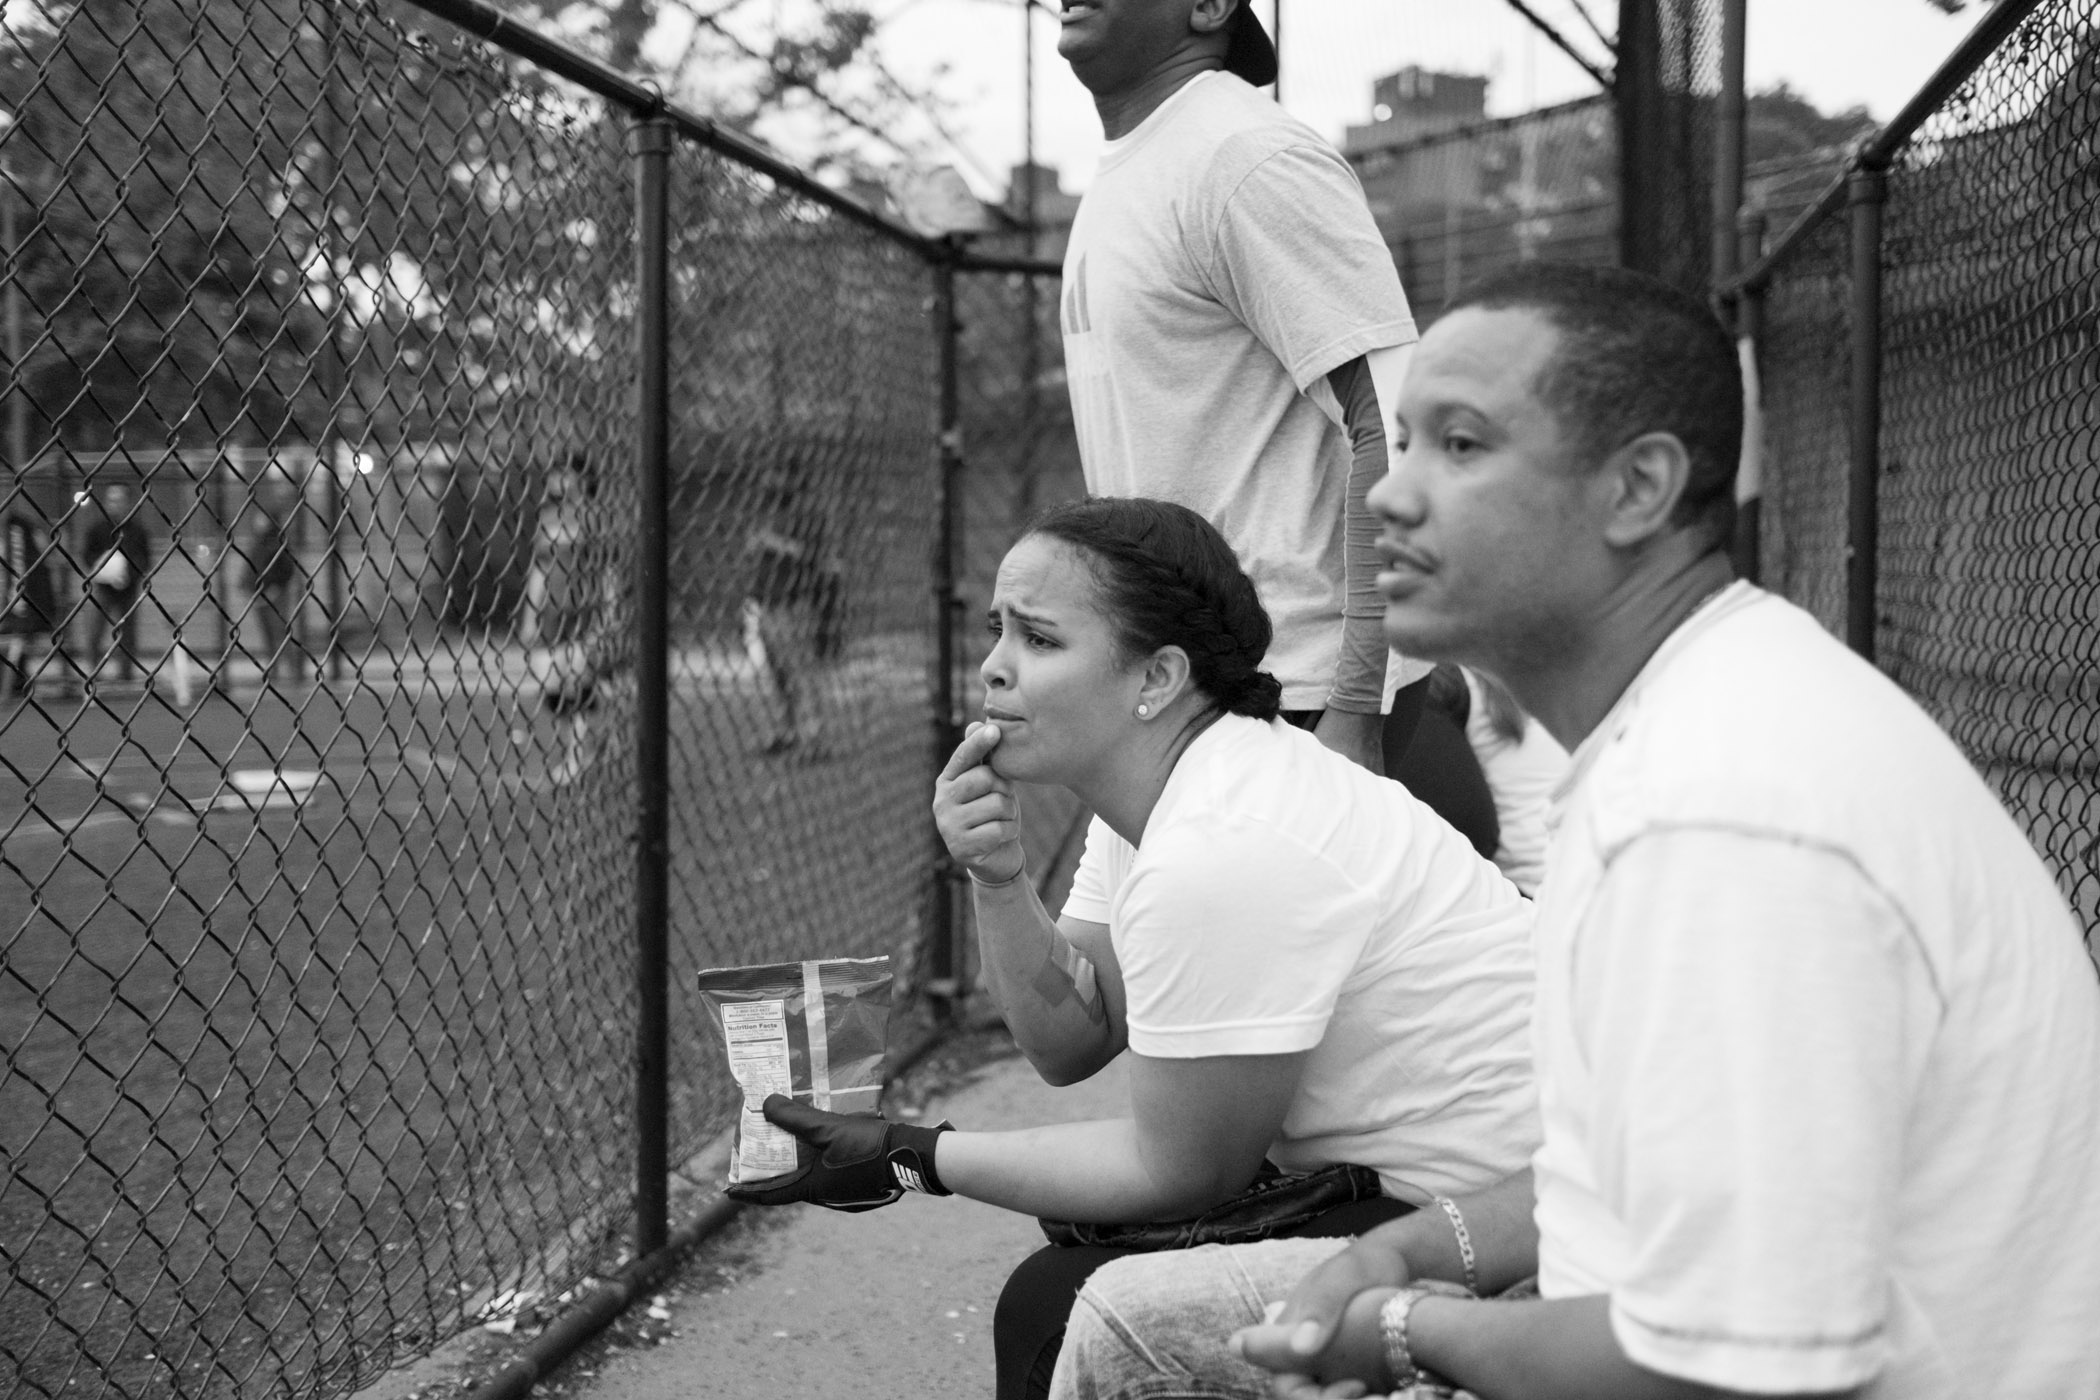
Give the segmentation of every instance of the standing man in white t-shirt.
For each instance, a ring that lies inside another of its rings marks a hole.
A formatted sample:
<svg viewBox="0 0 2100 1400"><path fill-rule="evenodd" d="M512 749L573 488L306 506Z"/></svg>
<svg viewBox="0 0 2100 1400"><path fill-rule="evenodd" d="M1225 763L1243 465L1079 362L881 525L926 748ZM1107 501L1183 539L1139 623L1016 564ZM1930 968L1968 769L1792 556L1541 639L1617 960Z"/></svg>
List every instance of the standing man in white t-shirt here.
<svg viewBox="0 0 2100 1400"><path fill-rule="evenodd" d="M1333 148L1256 89L1276 80L1276 51L1243 0L1067 0L1058 48L1094 98L1109 144L1079 207L1065 258L1061 316L1069 385L1086 483L1091 494L1167 498L1197 510L1222 532L1251 576L1276 631L1268 663L1284 686L1284 710L1332 748L1379 772L1405 747L1421 697L1394 693L1426 677L1429 667L1387 657L1366 493L1385 468L1389 406L1417 332L1391 259L1353 174ZM1386 711L1395 714L1393 745L1383 745Z"/></svg>
<svg viewBox="0 0 2100 1400"><path fill-rule="evenodd" d="M1054 1396L1251 1395L1269 1371L1281 1398L1314 1397L1323 1382L1425 1394L1692 1400L1732 1395L2028 1400L2095 1395L2100 1353L2100 988L2065 899L2018 827L1945 734L1894 684L1791 604L1731 578L1728 556L1742 389L1730 340L1702 305L1650 279L1618 270L1533 267L1466 294L1426 336L1399 399L1396 465L1376 490L1388 630L1397 644L1496 673L1573 756L1537 908L1533 1048L1543 1136L1530 1173L1378 1228L1344 1250L1292 1242L1101 1270L1076 1306ZM1477 1300L1536 1274L1539 1298Z"/></svg>

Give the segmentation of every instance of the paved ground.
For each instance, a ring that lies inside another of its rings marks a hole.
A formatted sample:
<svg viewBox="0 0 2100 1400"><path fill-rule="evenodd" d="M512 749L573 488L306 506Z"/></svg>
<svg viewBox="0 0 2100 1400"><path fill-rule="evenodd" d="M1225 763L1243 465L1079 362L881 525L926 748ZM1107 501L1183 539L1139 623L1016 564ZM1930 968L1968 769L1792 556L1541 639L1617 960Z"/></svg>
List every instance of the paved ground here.
<svg viewBox="0 0 2100 1400"><path fill-rule="evenodd" d="M550 1400L771 1400L850 1396L854 1400L988 1400L992 1392L991 1312L1006 1274L1043 1239L1033 1220L967 1200L909 1197L886 1210L850 1216L808 1207L745 1211L732 1226L700 1248L656 1297L638 1306L532 1393ZM903 1108L976 1130L1117 1115L1125 1108L1127 1088L1120 1060L1087 1084L1056 1090L1044 1085L1000 1032L981 1032L954 1046L928 1076L914 1072L897 1096ZM514 1346L507 1339L481 1338L374 1386L359 1400L433 1400L461 1395L499 1368Z"/></svg>
<svg viewBox="0 0 2100 1400"><path fill-rule="evenodd" d="M785 1397L990 1397L992 1387L991 1312L1000 1287L1011 1267L1043 1241L1034 1220L974 1202L909 1196L894 1207L860 1216L792 1207L783 1222L725 1242L734 1260L703 1249L665 1297L663 1343L581 1358L547 1388L583 1400L781 1400ZM1043 1084L1022 1058L993 1061L975 1077L928 1105L931 1114L979 1130L1117 1115L1128 1101L1121 1062L1087 1084L1056 1090ZM697 1291L727 1268L738 1278L733 1287Z"/></svg>

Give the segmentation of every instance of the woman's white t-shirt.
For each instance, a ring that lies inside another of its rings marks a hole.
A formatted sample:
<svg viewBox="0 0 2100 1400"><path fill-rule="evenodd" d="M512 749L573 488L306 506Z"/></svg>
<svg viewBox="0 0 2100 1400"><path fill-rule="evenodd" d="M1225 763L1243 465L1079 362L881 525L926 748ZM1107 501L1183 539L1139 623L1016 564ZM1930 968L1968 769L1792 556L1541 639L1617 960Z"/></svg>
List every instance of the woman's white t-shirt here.
<svg viewBox="0 0 2100 1400"><path fill-rule="evenodd" d="M1530 1060L1531 904L1460 835L1399 785L1373 775L1289 725L1225 715L1196 737L1182 754L1135 848L1096 818L1063 915L1108 926L1126 990L1129 1047L1156 1059L1312 1052L1270 1158L1288 1171L1349 1162L1379 1170L1387 1195L1421 1204L1431 1196L1479 1189L1524 1167L1539 1138Z"/></svg>

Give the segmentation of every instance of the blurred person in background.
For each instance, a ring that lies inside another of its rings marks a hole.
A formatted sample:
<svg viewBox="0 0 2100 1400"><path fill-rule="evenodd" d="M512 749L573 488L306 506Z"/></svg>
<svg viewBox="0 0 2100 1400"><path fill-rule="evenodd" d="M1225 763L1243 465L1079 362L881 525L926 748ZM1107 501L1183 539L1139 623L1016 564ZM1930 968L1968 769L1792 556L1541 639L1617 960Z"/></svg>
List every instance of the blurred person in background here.
<svg viewBox="0 0 2100 1400"><path fill-rule="evenodd" d="M265 509L243 552L245 573L254 612L264 637L259 659L268 682L278 680L282 671L295 683L305 678L302 648L293 630L304 594L304 575L297 553L299 508L295 505L288 510Z"/></svg>
<svg viewBox="0 0 2100 1400"><path fill-rule="evenodd" d="M829 532L821 505L799 479L804 466L795 460L773 475L762 495L762 517L745 542L752 572L742 607L747 648L760 662L774 708L763 752L778 755L800 747L808 757L821 735L827 713L831 665L841 648L842 569L829 548Z"/></svg>
<svg viewBox="0 0 2100 1400"><path fill-rule="evenodd" d="M0 646L4 646L5 671L0 671L0 696L30 697L41 663L55 653L62 661L67 659L59 640L59 608L52 570L54 565L49 536L27 504L19 504L9 512L0 531ZM30 657L40 642L44 653L33 666Z"/></svg>
<svg viewBox="0 0 2100 1400"><path fill-rule="evenodd" d="M558 782L573 782L594 767L596 756L617 728L591 724L609 688L618 692L633 672L635 658L631 598L631 559L624 550L631 528L619 518L618 493L607 491L599 468L584 450L575 450L549 476L535 528L532 565L519 621L522 642L545 646L541 706L558 722L563 752L549 774ZM564 621L562 634L573 638L554 646L546 622L546 604L556 595L577 610L575 622Z"/></svg>
<svg viewBox="0 0 2100 1400"><path fill-rule="evenodd" d="M139 514L130 487L115 483L92 495L82 542L89 606L85 612L87 632L84 663L94 679L99 679L108 656L104 649L113 637L117 680L129 681L144 669L138 647L139 605L154 562L151 538Z"/></svg>

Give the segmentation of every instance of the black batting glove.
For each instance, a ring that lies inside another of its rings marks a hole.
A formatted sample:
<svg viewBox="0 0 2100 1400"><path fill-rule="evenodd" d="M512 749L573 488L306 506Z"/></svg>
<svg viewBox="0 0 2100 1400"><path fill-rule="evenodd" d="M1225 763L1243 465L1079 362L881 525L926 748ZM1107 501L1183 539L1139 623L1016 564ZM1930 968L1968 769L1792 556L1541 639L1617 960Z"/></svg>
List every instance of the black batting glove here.
<svg viewBox="0 0 2100 1400"><path fill-rule="evenodd" d="M932 1195L952 1194L939 1180L934 1164L937 1135L951 1128L946 1122L930 1127L891 1122L875 1114L839 1114L817 1109L780 1094L771 1094L761 1106L766 1119L798 1139L798 1167L788 1175L727 1187L726 1195L746 1204L771 1205L807 1202L847 1212L869 1211L895 1202L909 1189Z"/></svg>

